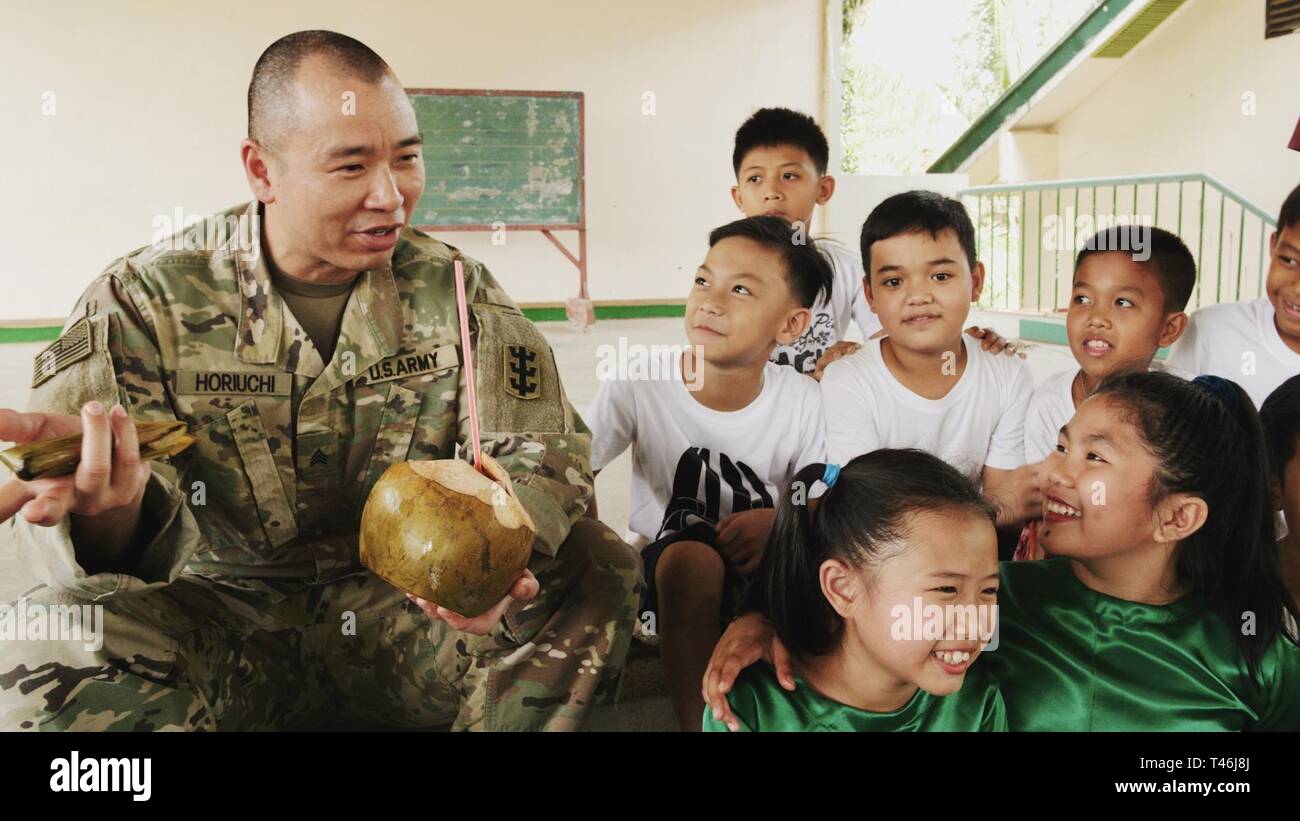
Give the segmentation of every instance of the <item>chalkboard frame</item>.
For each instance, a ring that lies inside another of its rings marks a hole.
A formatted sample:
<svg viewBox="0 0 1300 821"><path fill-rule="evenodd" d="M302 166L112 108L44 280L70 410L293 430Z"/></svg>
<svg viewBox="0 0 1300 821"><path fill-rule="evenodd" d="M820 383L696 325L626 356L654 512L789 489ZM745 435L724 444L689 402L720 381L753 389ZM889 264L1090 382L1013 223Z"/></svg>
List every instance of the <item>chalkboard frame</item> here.
<svg viewBox="0 0 1300 821"><path fill-rule="evenodd" d="M575 223L505 223L506 230L571 230L586 233L585 172L585 96L583 92L524 90L451 89L441 88L405 88L406 93L410 96L456 96L569 98L576 100L578 115L578 205L579 221ZM491 231L499 229L495 224L420 224L413 226L421 230L452 231Z"/></svg>
<svg viewBox="0 0 1300 821"><path fill-rule="evenodd" d="M585 158L585 96L582 92L523 90L448 89L444 88L405 88L407 96L501 96L556 98L576 99L578 116L578 223L530 223L526 224L504 223L505 231L531 230L540 231L579 271L579 289L577 297L567 300L566 309L568 317L581 330L585 330L595 322L593 306L589 297L586 240ZM500 226L492 224L456 224L452 225L420 224L415 228L427 231L496 231ZM578 234L578 252L576 257L552 232L557 230L572 230Z"/></svg>

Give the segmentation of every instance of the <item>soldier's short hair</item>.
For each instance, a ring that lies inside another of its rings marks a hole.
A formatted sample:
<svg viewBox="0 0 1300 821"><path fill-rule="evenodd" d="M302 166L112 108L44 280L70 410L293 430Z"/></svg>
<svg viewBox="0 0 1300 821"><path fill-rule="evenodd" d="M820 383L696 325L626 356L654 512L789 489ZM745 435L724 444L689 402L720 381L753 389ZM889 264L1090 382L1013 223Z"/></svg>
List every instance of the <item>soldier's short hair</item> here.
<svg viewBox="0 0 1300 821"><path fill-rule="evenodd" d="M294 103L292 84L302 62L309 57L319 55L328 59L348 74L370 84L378 82L392 70L379 55L363 43L349 36L328 30L305 30L284 36L272 43L261 55L255 64L248 90L248 137L265 145L276 133L274 122L286 120Z"/></svg>

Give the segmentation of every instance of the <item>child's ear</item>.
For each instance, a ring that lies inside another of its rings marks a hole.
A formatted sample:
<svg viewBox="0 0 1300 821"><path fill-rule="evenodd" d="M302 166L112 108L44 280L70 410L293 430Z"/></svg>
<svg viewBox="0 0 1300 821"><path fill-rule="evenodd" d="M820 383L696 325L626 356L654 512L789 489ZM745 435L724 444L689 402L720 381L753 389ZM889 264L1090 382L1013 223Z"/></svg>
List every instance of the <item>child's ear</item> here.
<svg viewBox="0 0 1300 821"><path fill-rule="evenodd" d="M837 614L844 618L850 618L854 606L862 591L860 574L839 559L827 559L820 565L819 572L821 591Z"/></svg>
<svg viewBox="0 0 1300 821"><path fill-rule="evenodd" d="M1158 343L1158 347L1166 347L1173 344L1183 333L1189 321L1188 314L1181 312L1166 314Z"/></svg>
<svg viewBox="0 0 1300 821"><path fill-rule="evenodd" d="M971 271L972 283L972 290L971 303L978 302L981 294L985 276L985 268L982 262L977 261Z"/></svg>
<svg viewBox="0 0 1300 821"><path fill-rule="evenodd" d="M871 283L870 275L867 274L863 276L862 284L864 295L868 303L870 309L874 312L876 311Z"/></svg>
<svg viewBox="0 0 1300 821"><path fill-rule="evenodd" d="M1188 494L1174 494L1159 502L1156 511L1156 527L1154 536L1157 543L1174 544L1192 535L1202 527L1208 518L1208 506L1204 499Z"/></svg>
<svg viewBox="0 0 1300 821"><path fill-rule="evenodd" d="M739 185L733 185L730 189L733 201L738 209L744 214L744 209L739 191Z"/></svg>
<svg viewBox="0 0 1300 821"><path fill-rule="evenodd" d="M812 314L809 308L800 307L788 313L781 327L775 336L778 345L788 345L801 337L811 324Z"/></svg>
<svg viewBox="0 0 1300 821"><path fill-rule="evenodd" d="M816 205L823 205L830 200L833 195L836 184L835 177L828 175L824 175L819 179L818 194L816 201Z"/></svg>

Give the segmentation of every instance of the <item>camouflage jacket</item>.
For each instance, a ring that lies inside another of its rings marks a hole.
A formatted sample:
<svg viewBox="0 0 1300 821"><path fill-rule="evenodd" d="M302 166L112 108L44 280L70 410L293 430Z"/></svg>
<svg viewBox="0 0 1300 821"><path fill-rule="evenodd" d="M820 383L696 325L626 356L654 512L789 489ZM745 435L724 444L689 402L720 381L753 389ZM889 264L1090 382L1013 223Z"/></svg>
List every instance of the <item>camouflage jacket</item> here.
<svg viewBox="0 0 1300 821"><path fill-rule="evenodd" d="M198 224L164 244L148 245L114 262L83 294L59 341L36 358L31 409L75 414L89 400L123 404L137 420L185 420L198 442L166 464L154 461L143 510L155 532L132 572L88 574L75 559L67 520L49 529L12 517L19 553L41 582L94 599L161 587L186 571L257 589L284 590L283 582L316 584L358 571L358 522L370 486L396 460L453 458L469 440L453 268L455 249L414 229L403 230L388 268L361 273L348 301L333 359L326 364L272 286L261 253L244 253L235 233L219 245L206 240ZM591 497L590 433L565 397L550 347L480 263L462 256L469 301L483 445L511 475L517 493L538 528L533 550L553 556ZM256 218L256 203L219 214L221 219Z"/></svg>

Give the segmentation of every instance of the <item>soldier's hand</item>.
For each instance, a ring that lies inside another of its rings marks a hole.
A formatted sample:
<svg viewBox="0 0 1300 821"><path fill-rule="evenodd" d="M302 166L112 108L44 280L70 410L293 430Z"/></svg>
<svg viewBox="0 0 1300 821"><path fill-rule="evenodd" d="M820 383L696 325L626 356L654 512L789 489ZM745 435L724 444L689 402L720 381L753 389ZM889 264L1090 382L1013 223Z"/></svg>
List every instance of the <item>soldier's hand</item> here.
<svg viewBox="0 0 1300 821"><path fill-rule="evenodd" d="M100 402L92 401L83 406L80 416L44 413L23 413L0 408L0 440L23 444L80 432L83 436L80 464L74 474L25 482L13 476L0 485L0 522L18 513L34 525L55 526L69 513L88 518L96 516L96 531L100 522L120 540L128 540L134 531L150 472L149 463L140 461L138 440L135 424L119 404L108 413Z"/></svg>
<svg viewBox="0 0 1300 821"><path fill-rule="evenodd" d="M496 605L484 613L472 618L463 616L436 604L408 593L407 598L418 605L430 620L442 620L454 629L471 634L484 635L490 632L497 624L508 607L515 601L526 601L535 598L540 591L540 585L531 570L525 569L508 594Z"/></svg>

